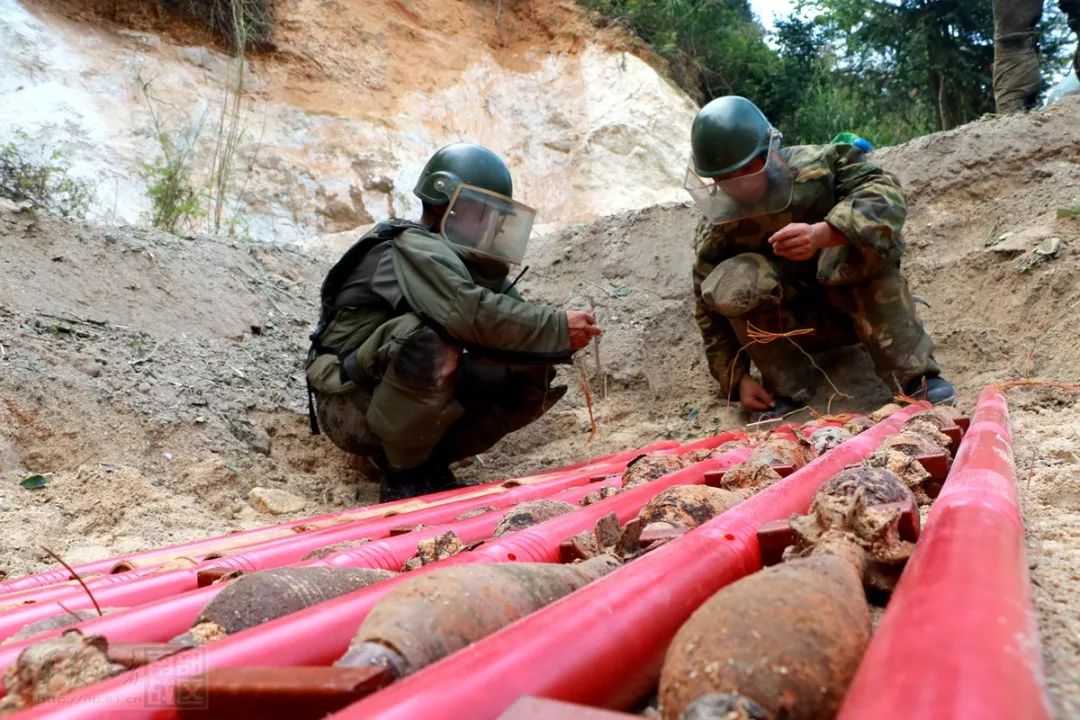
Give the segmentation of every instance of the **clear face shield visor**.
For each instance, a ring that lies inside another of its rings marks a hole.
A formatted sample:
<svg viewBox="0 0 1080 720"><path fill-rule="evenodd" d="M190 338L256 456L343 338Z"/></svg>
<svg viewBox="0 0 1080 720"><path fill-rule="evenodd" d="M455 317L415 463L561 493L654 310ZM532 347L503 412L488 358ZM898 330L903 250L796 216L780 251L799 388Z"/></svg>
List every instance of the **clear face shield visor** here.
<svg viewBox="0 0 1080 720"><path fill-rule="evenodd" d="M719 223L785 210L790 205L793 184L791 170L780 153L781 134L773 129L763 167L755 172L719 179L704 177L698 174L692 155L689 163L684 182L684 188L689 192L695 203L710 222Z"/></svg>
<svg viewBox="0 0 1080 720"><path fill-rule="evenodd" d="M445 239L454 244L467 248L477 255L495 259L512 264L521 264L535 217L535 210L508 197L478 187L460 184L452 197L442 220L441 233Z"/></svg>

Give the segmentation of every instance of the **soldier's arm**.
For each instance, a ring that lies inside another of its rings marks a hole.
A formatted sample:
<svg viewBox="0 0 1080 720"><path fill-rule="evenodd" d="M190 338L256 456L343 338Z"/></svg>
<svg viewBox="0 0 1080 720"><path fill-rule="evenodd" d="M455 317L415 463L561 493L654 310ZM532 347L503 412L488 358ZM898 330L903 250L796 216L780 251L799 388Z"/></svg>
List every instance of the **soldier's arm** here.
<svg viewBox="0 0 1080 720"><path fill-rule="evenodd" d="M509 360L547 362L567 362L571 351L566 312L549 307L529 304L511 295L492 292L476 284L461 260L441 238L411 229L395 239L393 245L395 272L409 307L435 328L467 347Z"/></svg>
<svg viewBox="0 0 1080 720"><path fill-rule="evenodd" d="M721 394L732 399L738 399L738 386L740 378L749 371L750 362L747 354L739 352L740 344L728 319L722 315L713 311L702 299L701 284L719 261L723 260L730 249L725 241L723 230L702 221L698 227L695 239L696 259L693 271L693 286L695 301L695 319L703 337L706 358L710 373L720 385Z"/></svg>
<svg viewBox="0 0 1080 720"><path fill-rule="evenodd" d="M840 200L824 219L860 251L869 251L883 259L896 259L902 254L904 248L900 232L906 219L907 208L905 195L896 177L866 159L861 150L850 145L838 144L830 147L835 180L836 195Z"/></svg>

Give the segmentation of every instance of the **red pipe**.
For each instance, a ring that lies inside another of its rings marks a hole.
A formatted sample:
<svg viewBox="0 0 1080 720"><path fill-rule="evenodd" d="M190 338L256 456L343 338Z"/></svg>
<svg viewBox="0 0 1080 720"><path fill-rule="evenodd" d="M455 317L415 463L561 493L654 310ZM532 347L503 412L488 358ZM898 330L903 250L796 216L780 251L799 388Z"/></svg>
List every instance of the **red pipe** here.
<svg viewBox="0 0 1080 720"><path fill-rule="evenodd" d="M323 540L303 544L300 554L279 542L233 558L223 558L203 563L200 567L156 574L125 585L108 587L94 594L100 606L123 605L122 597L134 608L171 595L181 595L197 588L198 569L225 567L249 572L294 563L303 566L327 565L321 560L299 563L300 557L314 549L325 547L335 541ZM361 547L366 552L353 554L347 561L335 563L338 567L375 568L397 571L416 552L419 541L453 530L465 543L488 539L503 514L496 510L462 521L441 524L428 524L422 529L370 543ZM47 603L12 609L0 617L0 630L10 636L28 622L65 612L63 608ZM167 640L185 629L162 636L166 629L172 631L181 620L187 620L188 628L195 617L169 611L168 620L153 625L154 634L146 636L143 641L151 642ZM603 485L586 484L557 490L550 498L575 503ZM532 499L538 495L537 485L516 488L498 496L501 502ZM429 523L435 522L438 518L451 519L462 511L449 504L435 508L423 518ZM113 627L113 618L120 619L127 613L115 613L101 619L85 621L72 627L81 629L93 622L111 621L106 626ZM13 645L0 648L0 669L5 667ZM383 519L382 535L387 533L399 517ZM92 606L88 598L83 604L62 600L65 608ZM619 486L621 478L615 477L604 483ZM41 633L26 642L36 642L48 636ZM101 630L90 627L83 631L104 634ZM308 540L318 540L313 532ZM114 642L120 641L107 635Z"/></svg>
<svg viewBox="0 0 1080 720"><path fill-rule="evenodd" d="M929 518L849 691L840 714L840 719L959 718L977 720L1024 718L1034 720L1049 718L1038 634L1029 589L1021 516L1019 512L1007 404L997 388L984 389L944 487L933 505Z"/></svg>
<svg viewBox="0 0 1080 720"><path fill-rule="evenodd" d="M672 484L702 482L705 472L729 466L743 460L750 450L744 447L706 461L669 476L549 522L556 523L546 534L537 534L537 528L547 527L548 523L510 535L492 544L473 551L471 561L489 558L505 561L515 559L515 551L524 559L555 561L559 545L568 536L592 526L602 516L613 511L623 520L636 513L651 497ZM381 540L303 564L308 566L367 567L396 570L416 552L416 545L421 540L453 529L466 543L489 537L501 513L488 513L478 517L441 526L429 526L420 531ZM171 605L166 601L153 604L147 615L137 607L101 618L91 619L72 626L84 632L104 635L114 642L155 641L166 640L187 629L211 596L200 592L204 603L193 610L183 593ZM0 669L13 663L21 649L30 644L59 634L59 629L0 649ZM268 553L278 554L280 546L245 553L246 569L269 562ZM148 591L160 590L164 582L175 583L177 574L197 572L189 569L145 578ZM530 498L537 493L537 485L514 488L499 498L508 502ZM155 634L132 639L126 631L128 622L153 626ZM597 487L587 485L563 490L560 495L574 503ZM235 558L224 558L203 564L212 567L236 567ZM95 594L102 606L116 600L107 592ZM121 625L126 629L123 636L113 635ZM716 445L728 441L722 436L716 436ZM450 507L431 508L431 515ZM150 583L161 576L166 580L160 584ZM197 579L192 576L186 582L195 583ZM133 612L136 620L127 620ZM405 516L394 516L395 522ZM317 543L321 547L333 543ZM591 471L582 475L593 477Z"/></svg>
<svg viewBox="0 0 1080 720"><path fill-rule="evenodd" d="M761 567L756 531L763 523L805 511L822 482L871 453L887 435L897 431L908 417L928 406L921 402L898 413L820 457L798 471L695 530L671 542L508 627L332 716L337 720L360 718L368 720L411 719L495 718L521 695L532 695L616 709L628 708L655 688L664 653L675 632L699 605L723 586Z"/></svg>
<svg viewBox="0 0 1080 720"><path fill-rule="evenodd" d="M567 487L583 484L599 473L621 472L629 460L664 445L658 454L682 454L691 450L710 449L729 441L744 438L745 432L730 431L680 447L667 447L672 441L650 445L641 450L621 453L601 462L580 463L576 466L585 469L569 472L561 471L540 474L514 481L503 481L503 492L478 495L472 493L457 501L452 497L463 494L458 490L424 496L425 503L445 495L445 503L391 516L389 524L386 517L371 518L363 521L343 522L333 526L310 531L302 535L290 534L280 538L238 547L242 552L222 560L205 561L196 567L176 570L167 581L158 579L157 594L167 588L183 586L183 578L208 566L221 567L238 561L237 569L254 570L243 562L251 550L290 547L299 542L301 547L329 533L347 533L351 536L363 529L367 536L374 538L385 536L390 529L407 524L429 524L444 521L488 502L499 507L540 497ZM9 604L70 600L69 607L92 606L82 587L70 581L61 584L11 593L0 597L0 603ZM88 579L87 584L91 590L132 584L139 578L156 573L153 566ZM4 613L0 611L0 638L5 637ZM154 599L160 594L144 596L143 602ZM323 547L339 540L326 540ZM386 505L400 506L400 501ZM41 613L25 616L37 618ZM64 612L58 608L54 612Z"/></svg>
<svg viewBox="0 0 1080 720"><path fill-rule="evenodd" d="M371 539L385 537L392 529L405 525L429 524L447 521L486 502L496 507L532 499L570 487L587 483L597 474L595 467L516 487L501 492L448 502L400 514L341 523L328 527L237 547L237 553L203 561L192 567L173 570L171 577L182 587L184 578L207 567L219 567L254 556L263 551L270 554L299 542L302 547L318 542L322 548L339 541L324 539L329 536L345 535L348 540L360 534ZM83 589L74 581L7 594L0 599L3 604L40 603L75 598L73 604L65 603L68 608L80 607L80 599L87 608L91 605ZM164 576L154 566L84 579L91 591L123 585L133 589L138 579L149 575ZM13 611L0 611L0 639L7 636L5 614ZM253 570L254 566L244 566L237 569ZM601 469L613 470L612 466L602 465ZM64 612L57 607L54 612Z"/></svg>
<svg viewBox="0 0 1080 720"><path fill-rule="evenodd" d="M499 507L548 495L566 488L584 484L596 473L594 467L493 494L450 502L410 513L372 520L356 521L263 543L236 554L203 562L195 566L163 572L142 569L91 579L87 584L100 606L132 606L154 601L164 596L195 589L199 572L208 568L228 568L250 572L295 563L312 551L337 543L362 538L379 538L405 523L429 525L448 521L486 501ZM29 623L73 609L92 608L93 602L81 586L67 584L62 586L31 591L33 603L0 612L0 639L8 637ZM729 432L695 443L696 448L718 445L744 435L737 432ZM366 547L362 551L374 558L379 547ZM401 568L399 563L393 567L381 564L369 567Z"/></svg>
<svg viewBox="0 0 1080 720"><path fill-rule="evenodd" d="M450 529L466 544L490 538L503 513L499 512L490 512L479 516L450 524L430 526L405 534L355 548L340 551L325 558L306 562L303 566L328 566L344 568L372 568L399 571L409 558L416 554L418 544L421 540L441 535ZM614 499L593 504L536 526L544 526L566 518L577 518L568 524L573 528L587 524L591 516L589 510ZM549 497L549 499L577 504L581 499L602 485L570 488ZM621 487L621 478L616 476L601 484ZM554 543L556 553L559 545L568 535L561 535ZM507 538L520 534L523 530L508 534ZM473 555L474 550L457 556Z"/></svg>
<svg viewBox="0 0 1080 720"><path fill-rule="evenodd" d="M560 542L579 532L593 528L598 520L610 513L614 513L622 524L635 516L646 503L662 491L674 485L701 484L707 472L725 469L745 460L752 450L748 447L733 450L695 464L581 509L485 543L469 553L456 556L449 562L558 562ZM323 561L327 565L353 567L357 559L370 557L373 545L365 545L344 551ZM371 560L367 560L363 566L370 567Z"/></svg>
<svg viewBox="0 0 1080 720"><path fill-rule="evenodd" d="M543 482L520 486L496 494L446 503L405 514L341 524L240 549L237 554L206 561L192 567L157 573L152 567L88 579L86 583L101 605L130 606L156 600L164 595L192 589L195 585L198 572L209 567L231 567L249 572L298 561L309 552L336 543L364 537L374 539L386 536L392 529L405 525L445 523L485 501L497 507L542 497L569 487L587 484L596 473L593 469L575 472ZM89 608L93 605L83 588L76 584L65 584L17 593L3 598L4 603L32 603L0 612L0 639L8 637L29 622L66 611L52 602L63 602L67 609Z"/></svg>
<svg viewBox="0 0 1080 720"><path fill-rule="evenodd" d="M14 663L23 649L32 644L60 634L68 629L76 628L86 635L103 635L112 643L149 642L164 642L189 629L201 611L212 598L225 587L226 583L217 583L210 586L177 594L104 616L87 620L69 627L46 632L25 640L0 647L0 670ZM364 546L368 552L349 556L348 561L333 563L337 567L400 569L406 560L416 553L418 543L422 540L452 530L466 543L488 538L503 514L495 510L483 515L450 524L430 526L414 532L377 541ZM601 485L566 488L551 498L576 503ZM299 566L318 566L329 564L323 560L313 560ZM621 484L621 478L611 478L603 484L617 486Z"/></svg>
<svg viewBox="0 0 1080 720"><path fill-rule="evenodd" d="M402 576L230 636L202 648L182 662L183 653L65 696L63 706L57 708L43 707L29 710L23 717L78 718L109 718L122 713L124 717L159 718L176 718L174 707L151 706L146 698L171 698L172 689L182 678L214 668L257 664L279 666L329 664L344 653L352 636L374 604L398 583L417 572L423 572L455 562L478 562L489 558L473 550ZM540 524L531 529L558 527L559 531L539 534L549 545L545 548L532 547L530 551L552 557L557 555L559 544L570 534L587 529L601 516L615 508L622 512L624 503L613 503L634 490ZM743 448L699 464L714 468L732 465L742 460L750 450ZM647 484L656 494L663 489L665 477ZM157 603L155 616L165 615L164 603ZM649 498L638 492L639 508ZM577 523L558 522L573 516L580 518ZM152 622L148 613L141 616L144 622ZM106 617L90 622L103 623L111 618ZM107 635L112 642L123 641Z"/></svg>
<svg viewBox="0 0 1080 720"><path fill-rule="evenodd" d="M82 577L109 573L121 560L140 565L160 564L155 558L169 559L178 555L198 554L219 549L223 542L235 548L235 541L241 538L250 538L252 543L276 538L279 533L298 527L330 522L343 522L380 516L395 512L399 508L416 503L414 498L294 520L282 523L179 544L163 548L156 548L127 555L79 564L72 568ZM580 469L591 469L597 472L601 471L600 465L626 463L641 454L679 449L679 442L672 440L656 442L636 450L617 453L516 480L515 486L525 482L533 483L542 478L555 477ZM24 576L0 583L0 603L6 603L8 594L27 589L72 581L70 573L64 567ZM449 490L424 496L425 503L438 502L464 495L470 495L484 489L492 489L509 481ZM727 435L745 435L737 432L722 434L716 438L723 438ZM734 437L728 437L715 444L721 444Z"/></svg>

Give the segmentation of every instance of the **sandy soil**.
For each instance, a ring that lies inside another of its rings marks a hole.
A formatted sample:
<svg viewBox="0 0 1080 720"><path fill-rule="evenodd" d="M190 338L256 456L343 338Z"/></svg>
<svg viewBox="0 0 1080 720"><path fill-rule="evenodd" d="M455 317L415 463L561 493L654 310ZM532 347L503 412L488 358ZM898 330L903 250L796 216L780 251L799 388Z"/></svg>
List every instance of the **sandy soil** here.
<svg viewBox="0 0 1080 720"><path fill-rule="evenodd" d="M269 522L245 502L247 492L256 485L286 489L306 499L303 515L372 500L375 486L364 481L364 464L307 435L301 365L320 280L333 255L304 255L280 248L229 244L132 229L109 230L38 218L5 206L0 209L0 508L0 571L13 575L46 567L43 544L75 562ZM981 122L879 153L880 161L900 174L912 194L907 271L915 290L934 306L921 314L939 345L939 357L968 410L982 385L1035 375L1076 383L1080 370L1076 330L1080 313L1080 220L1056 218L1056 209L1080 202L1080 99L1072 98L1044 113ZM462 471L463 476L491 479L670 437L696 437L746 421L715 395L690 313L689 280L693 210L671 205L628 214L536 239L523 285L528 297L568 307L594 306L605 329L598 374L591 352L581 359L597 395L598 432L592 441L576 370L562 372L573 388L563 404ZM1010 392L1030 560L1054 710L1059 718L1080 716L1080 604L1074 591L1080 572L1080 494L1074 481L1080 460L1080 406L1074 393L1043 389ZM857 408L871 408L889 397L860 350L829 359L822 365L840 389L858 397ZM32 472L51 476L45 489L25 490L18 482ZM1056 257L1035 256L1033 250L1056 237L1064 251ZM821 392L815 406L823 412L830 393Z"/></svg>

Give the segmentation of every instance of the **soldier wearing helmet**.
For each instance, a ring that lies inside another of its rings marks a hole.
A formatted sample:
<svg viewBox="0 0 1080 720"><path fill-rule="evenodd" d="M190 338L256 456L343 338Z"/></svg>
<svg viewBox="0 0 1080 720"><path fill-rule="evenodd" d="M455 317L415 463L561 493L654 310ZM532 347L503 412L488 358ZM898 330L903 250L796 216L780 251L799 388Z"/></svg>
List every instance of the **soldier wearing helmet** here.
<svg viewBox="0 0 1080 720"><path fill-rule="evenodd" d="M941 403L954 403L954 387L943 378L933 355L934 344L917 318L908 285L899 268L904 246L900 232L906 217L906 199L895 177L868 161L863 149L840 141L828 145L781 147L781 135L751 101L734 95L710 101L696 116L691 131L692 154L684 185L704 215L696 231L694 276L695 316L702 333L710 371L728 397L739 399L744 407L771 416L783 415L808 401L821 376L806 353L859 342L868 350L880 377L891 390ZM754 328L776 335L804 329L811 332L763 342ZM763 377L760 383L750 375L751 360Z"/></svg>
<svg viewBox="0 0 1080 720"><path fill-rule="evenodd" d="M600 332L591 314L526 303L508 278L510 266L522 263L535 212L514 199L510 171L495 153L479 145L460 143L441 148L428 160L415 187L424 209L418 222L393 220L377 225L348 250L328 274L321 289L322 312L308 356L309 411L314 432L320 428L342 450L375 458L383 468L380 502L423 494L454 486L449 463L485 451L505 435L534 421L565 394L566 386L551 386L555 364L566 362Z"/></svg>

